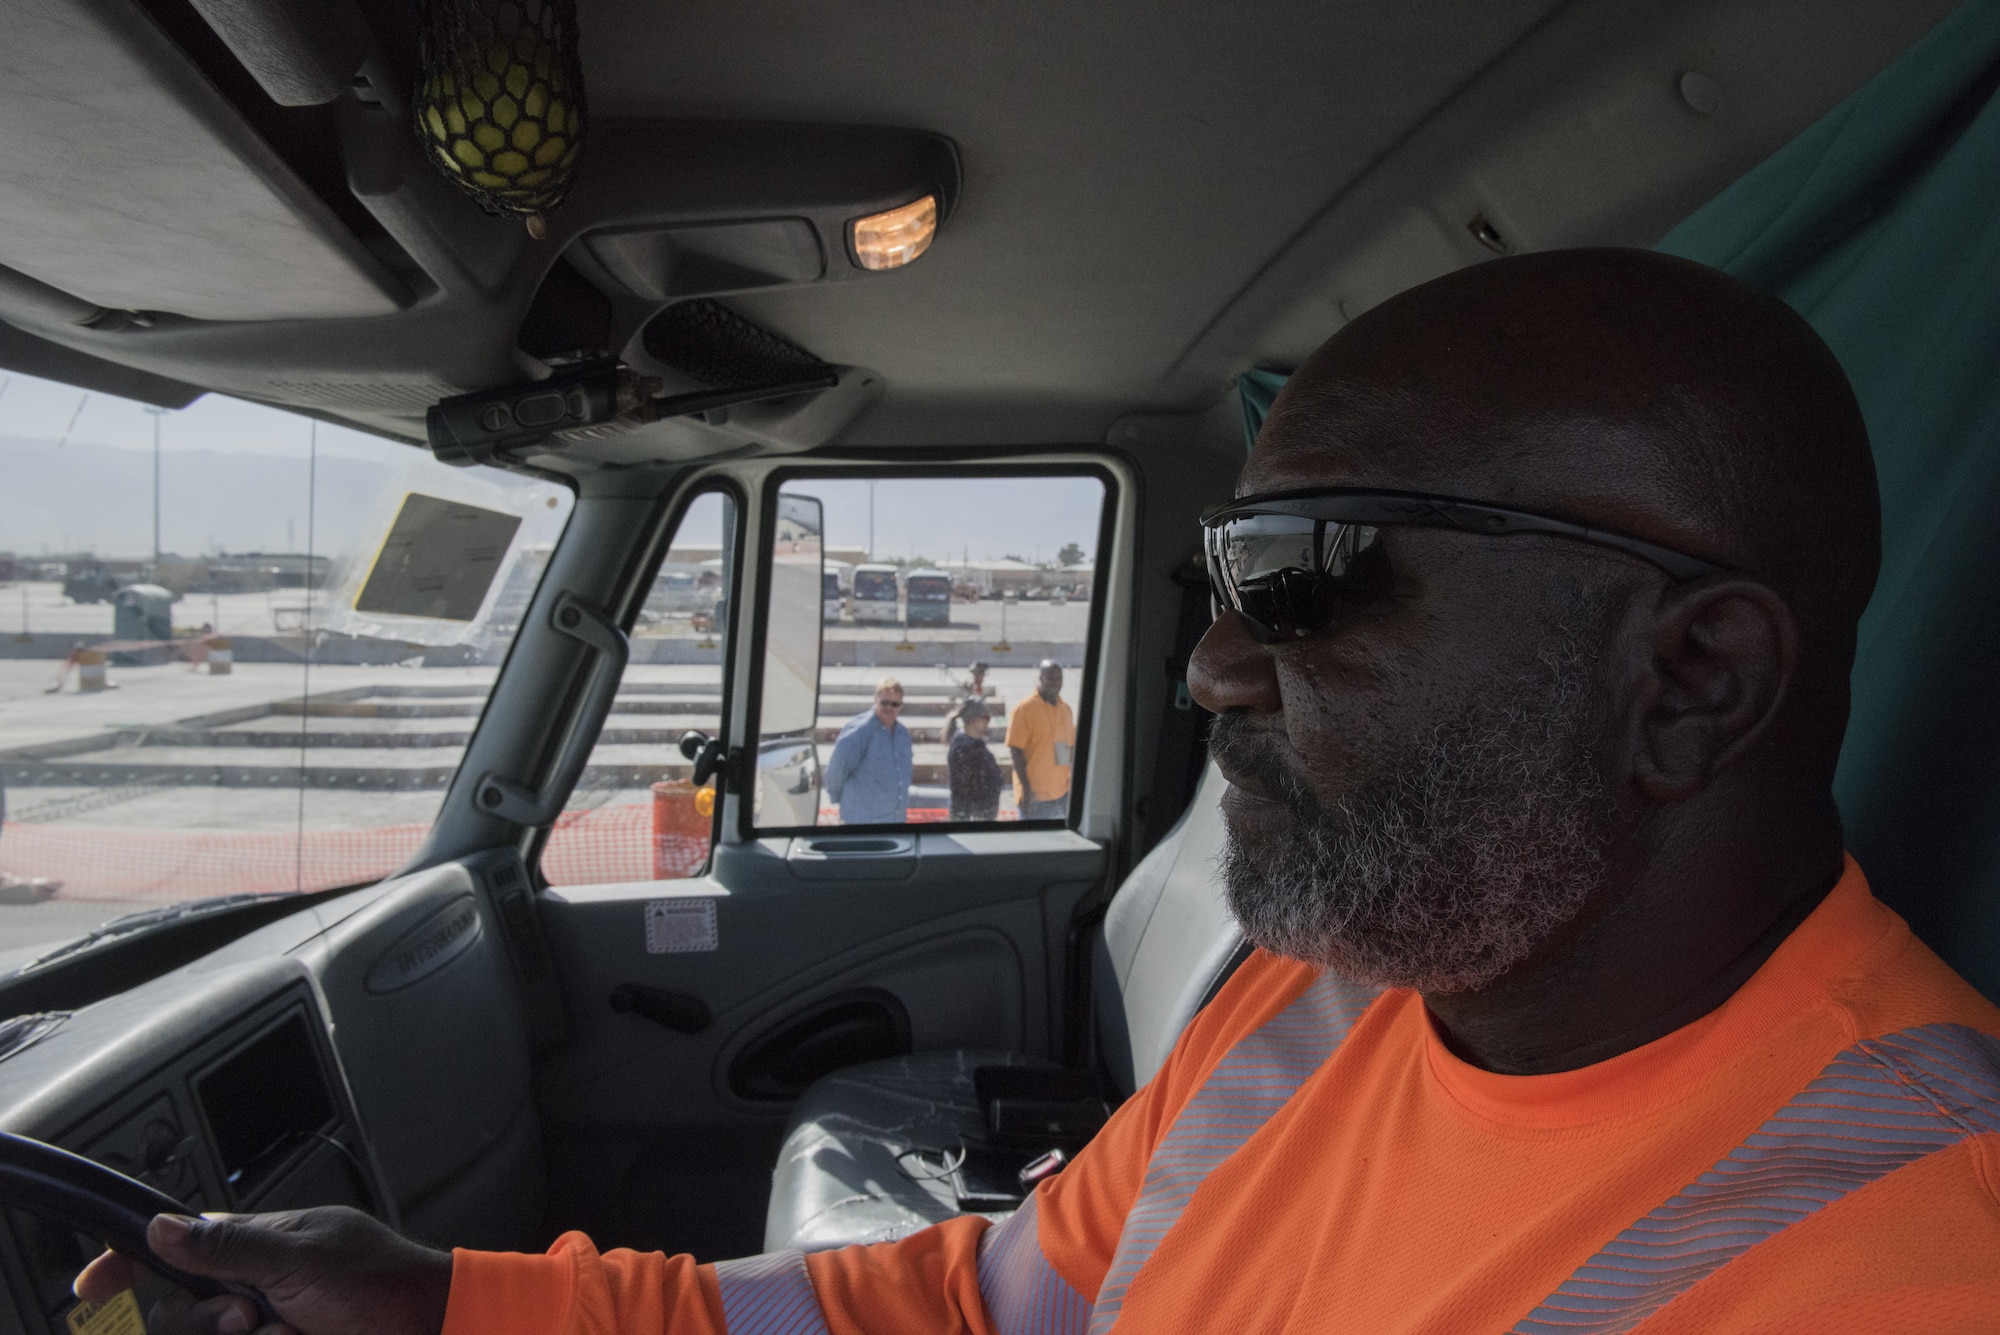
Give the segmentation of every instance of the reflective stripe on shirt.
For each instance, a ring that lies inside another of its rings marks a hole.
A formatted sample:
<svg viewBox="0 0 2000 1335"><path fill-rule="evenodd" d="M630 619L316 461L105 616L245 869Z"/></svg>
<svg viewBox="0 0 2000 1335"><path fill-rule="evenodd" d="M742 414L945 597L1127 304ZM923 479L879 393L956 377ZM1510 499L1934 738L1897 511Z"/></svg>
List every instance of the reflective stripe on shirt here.
<svg viewBox="0 0 2000 1335"><path fill-rule="evenodd" d="M1974 1136L2000 1134L2000 1039L1959 1024L1932 1024L1862 1041L1843 1052L1744 1141L1687 1186L1610 1240L1512 1330L1513 1335L1613 1335L1628 1332L1750 1249L1874 1181ZM1051 1265L1041 1246L1035 1197L981 1235L977 1255L978 1286L996 1335L1103 1335L1117 1324L1130 1288L1208 1175L1238 1150L1326 1063L1379 994L1323 974L1283 1010L1231 1047L1179 1113L1153 1153L1094 1305ZM800 1252L783 1252L717 1266L729 1335L822 1335L827 1330Z"/></svg>
<svg viewBox="0 0 2000 1335"><path fill-rule="evenodd" d="M1956 1024L1920 1026L1861 1043L1845 1051L1744 1142L1668 1201L1614 1238L1513 1329L1515 1335L1615 1335L1631 1328L1744 1252L1850 1193L1900 1168L1976 1135L2000 1132L2000 1040Z"/></svg>
<svg viewBox="0 0 2000 1335"><path fill-rule="evenodd" d="M981 1235L978 1254L978 1284L996 1335L1084 1335L1091 1315L1091 1304L1048 1263L1040 1247L1035 1199L1032 1193L1019 1210Z"/></svg>
<svg viewBox="0 0 2000 1335"><path fill-rule="evenodd" d="M1089 1335L1101 1335L1117 1322L1128 1289L1210 1172L1249 1140L1331 1056L1352 1026L1380 994L1323 973L1288 1006L1230 1049L1174 1120L1149 1161L1138 1198L1128 1214L1090 1321Z"/></svg>
<svg viewBox="0 0 2000 1335"><path fill-rule="evenodd" d="M715 1268L728 1335L827 1335L828 1330L801 1251L789 1250L718 1263Z"/></svg>

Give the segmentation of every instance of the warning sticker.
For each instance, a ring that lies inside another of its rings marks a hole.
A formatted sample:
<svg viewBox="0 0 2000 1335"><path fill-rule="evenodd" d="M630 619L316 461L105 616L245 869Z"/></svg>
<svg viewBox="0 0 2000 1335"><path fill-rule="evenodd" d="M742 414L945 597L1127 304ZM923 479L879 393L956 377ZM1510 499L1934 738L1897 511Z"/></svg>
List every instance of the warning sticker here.
<svg viewBox="0 0 2000 1335"><path fill-rule="evenodd" d="M67 1314L67 1323L73 1335L145 1335L145 1324L133 1291L128 1289L101 1303L78 1302Z"/></svg>
<svg viewBox="0 0 2000 1335"><path fill-rule="evenodd" d="M645 905L645 935L647 952L652 954L673 953L712 952L719 948L716 902L714 898L683 898L651 901Z"/></svg>

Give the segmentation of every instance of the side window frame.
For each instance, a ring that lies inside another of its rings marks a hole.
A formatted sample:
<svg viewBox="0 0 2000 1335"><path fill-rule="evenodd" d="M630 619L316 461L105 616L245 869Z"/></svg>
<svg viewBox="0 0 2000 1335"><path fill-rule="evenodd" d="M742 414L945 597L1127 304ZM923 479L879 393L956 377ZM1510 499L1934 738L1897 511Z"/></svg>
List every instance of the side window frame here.
<svg viewBox="0 0 2000 1335"><path fill-rule="evenodd" d="M697 500L710 493L722 493L735 512L726 538L728 574L724 592L730 619L718 639L722 652L717 735L729 756L738 633L743 606L748 497L742 477L728 471L700 471L664 493L648 524L648 533L621 583L612 618L629 638L683 522ZM711 817L707 861L688 880L708 875L713 869L716 848L725 834L723 786L729 767L727 760L717 777L718 799ZM540 866L555 825L534 828L522 854L537 885L550 885ZM576 707L574 691L564 712Z"/></svg>
<svg viewBox="0 0 2000 1335"><path fill-rule="evenodd" d="M763 474L758 502L758 533L769 534L775 526L778 496L788 482L805 479L945 478L949 479L1090 477L1103 486L1084 655L1075 711L1077 744L1072 770L1070 807L1061 822L988 821L842 826L757 826L749 800L739 800L735 832L738 842L820 836L832 833L886 833L1078 830L1085 818L1086 787L1095 738L1098 683L1105 657L1103 641L1111 586L1110 557L1114 554L1125 481L1105 463L1029 459L974 464L951 462L844 464L822 467L788 464ZM756 549L747 663L761 663L766 643L772 560L768 542L760 541ZM761 723L761 674L751 672L745 684L744 738L757 737ZM756 760L747 754L732 765L733 789L740 797L755 775L740 773Z"/></svg>

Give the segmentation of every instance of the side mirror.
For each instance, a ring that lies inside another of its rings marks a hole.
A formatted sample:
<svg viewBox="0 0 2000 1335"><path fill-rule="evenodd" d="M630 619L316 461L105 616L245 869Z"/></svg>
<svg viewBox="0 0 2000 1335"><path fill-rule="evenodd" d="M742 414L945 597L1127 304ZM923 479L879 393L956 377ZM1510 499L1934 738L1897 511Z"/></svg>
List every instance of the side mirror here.
<svg viewBox="0 0 2000 1335"><path fill-rule="evenodd" d="M817 820L820 777L813 732L817 723L823 613L823 506L816 497L782 493L778 496L773 528L759 726L758 823L767 826L812 826ZM782 754L791 759L777 766L764 759Z"/></svg>

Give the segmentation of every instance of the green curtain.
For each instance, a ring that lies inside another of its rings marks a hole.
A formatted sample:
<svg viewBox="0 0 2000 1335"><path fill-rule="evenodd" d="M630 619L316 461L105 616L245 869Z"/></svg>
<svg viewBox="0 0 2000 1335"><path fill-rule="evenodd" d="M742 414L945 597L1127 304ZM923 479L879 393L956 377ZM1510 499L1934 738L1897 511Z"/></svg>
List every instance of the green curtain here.
<svg viewBox="0 0 2000 1335"><path fill-rule="evenodd" d="M2000 999L2000 282L2000 0L1972 0L1829 114L1674 230L1658 248L1710 264L1784 298L1810 320L1841 360L1861 401L1875 453L1883 503L1884 561L1878 588L1862 623L1851 721L1836 785L1850 847L1880 893L1949 961L1993 998Z"/></svg>
<svg viewBox="0 0 2000 1335"><path fill-rule="evenodd" d="M1254 369L1240 373L1237 388L1245 426L1246 450L1254 445L1255 439L1278 393L1288 377L1287 373L1262 369Z"/></svg>
<svg viewBox="0 0 2000 1335"><path fill-rule="evenodd" d="M1784 298L1809 319L1841 359L1861 401L1875 451L1883 503L1884 561L1878 589L1862 623L1850 727L1836 784L1849 844L1880 895L1906 916L1922 937L1989 997L2000 1001L2000 283L2000 0L1971 0L1825 117L1677 227L1658 248L1707 263ZM1247 429L1254 436L1283 376L1247 372L1239 387Z"/></svg>

